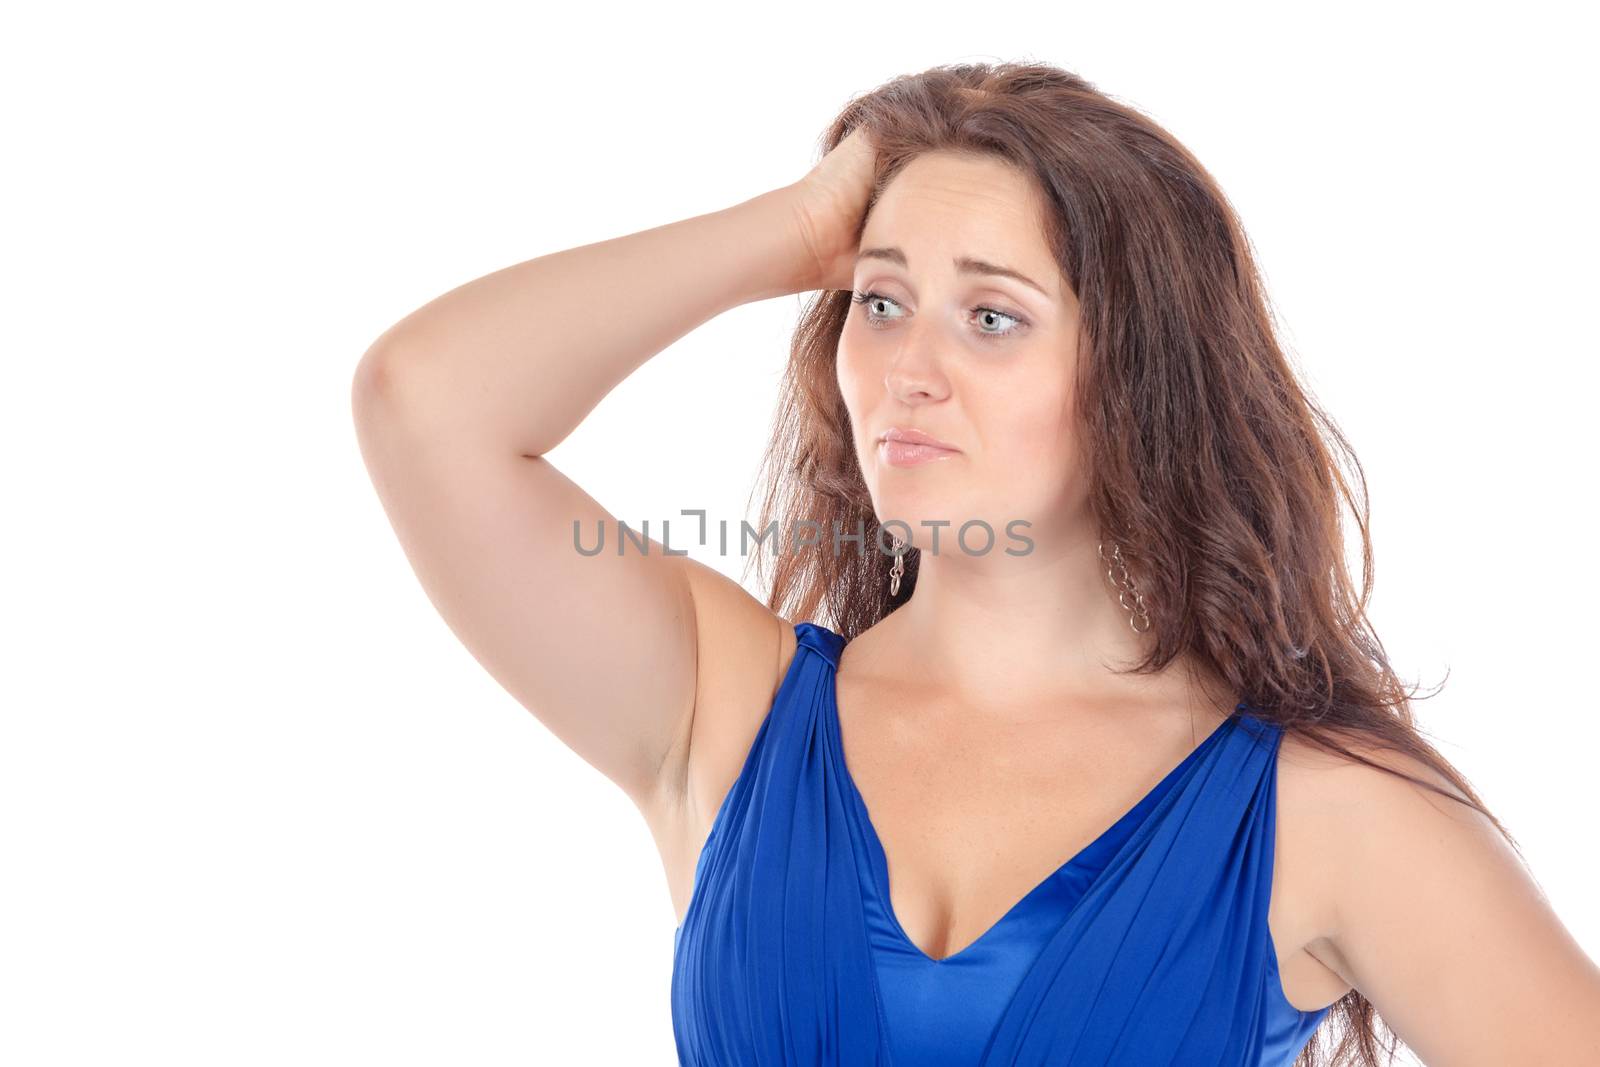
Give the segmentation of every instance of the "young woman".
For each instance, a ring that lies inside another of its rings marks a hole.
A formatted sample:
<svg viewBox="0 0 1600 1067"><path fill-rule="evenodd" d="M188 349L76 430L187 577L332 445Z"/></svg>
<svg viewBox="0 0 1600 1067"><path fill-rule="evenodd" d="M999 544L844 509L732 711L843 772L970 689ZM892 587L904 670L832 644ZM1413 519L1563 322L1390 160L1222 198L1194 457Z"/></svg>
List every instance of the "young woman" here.
<svg viewBox="0 0 1600 1067"><path fill-rule="evenodd" d="M361 447L389 517L433 603L486 668L558 736L631 796L657 839L677 913L671 1017L684 1064L1285 1064L1323 1052L1313 1033L1332 1018L1334 1063L1374 1063L1401 1038L1430 1065L1600 1063L1600 973L1551 912L1502 827L1456 770L1424 740L1344 568L1339 503L1350 491L1329 442L1349 447L1296 381L1276 341L1245 235L1212 178L1169 134L1068 72L1038 64L959 64L896 79L852 102L827 130L824 159L802 179L724 210L527 261L448 292L392 327L361 360L353 390ZM745 302L815 290L792 345L761 525L782 538L768 602L683 554L581 550L573 527L618 536L611 516L544 458L624 376L701 323Z"/></svg>

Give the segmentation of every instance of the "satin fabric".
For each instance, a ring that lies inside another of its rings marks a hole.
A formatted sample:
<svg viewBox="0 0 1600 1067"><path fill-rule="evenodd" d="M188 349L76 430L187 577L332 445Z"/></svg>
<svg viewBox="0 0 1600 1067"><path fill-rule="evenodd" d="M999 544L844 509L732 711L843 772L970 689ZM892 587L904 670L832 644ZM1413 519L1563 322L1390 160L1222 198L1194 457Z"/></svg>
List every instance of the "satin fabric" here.
<svg viewBox="0 0 1600 1067"><path fill-rule="evenodd" d="M997 1065L1290 1065L1329 1009L1302 1013L1284 999L1267 921L1274 837L1276 756L1282 728L1252 716L1244 703L1119 820L1027 894L972 944L942 961L929 958L910 942L892 912L884 850L844 761L833 680L845 638L818 624L801 622L793 659L697 861L691 900L674 940L670 1009L680 1063L689 1067L759 1065L869 1065L993 1067Z"/></svg>

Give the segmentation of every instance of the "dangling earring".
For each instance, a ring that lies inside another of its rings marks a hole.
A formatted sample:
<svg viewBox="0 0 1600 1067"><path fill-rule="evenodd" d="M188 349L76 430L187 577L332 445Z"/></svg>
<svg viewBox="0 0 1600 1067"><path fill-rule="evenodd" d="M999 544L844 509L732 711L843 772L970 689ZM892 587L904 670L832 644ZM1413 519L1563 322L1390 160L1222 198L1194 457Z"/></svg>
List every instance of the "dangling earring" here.
<svg viewBox="0 0 1600 1067"><path fill-rule="evenodd" d="M890 572L890 585L889 589L891 597L897 596L899 591L901 579L904 573L904 554L900 551L906 543L898 537L894 537L891 542L894 553L894 560Z"/></svg>
<svg viewBox="0 0 1600 1067"><path fill-rule="evenodd" d="M1120 553L1120 545L1112 541L1111 558L1107 559L1102 541L1097 549L1102 560L1108 564L1107 577L1118 591L1119 601L1130 613L1130 627L1137 633L1143 633L1149 630L1152 624L1145 606L1143 594L1137 591ZM1142 619L1144 624L1142 629L1137 623Z"/></svg>

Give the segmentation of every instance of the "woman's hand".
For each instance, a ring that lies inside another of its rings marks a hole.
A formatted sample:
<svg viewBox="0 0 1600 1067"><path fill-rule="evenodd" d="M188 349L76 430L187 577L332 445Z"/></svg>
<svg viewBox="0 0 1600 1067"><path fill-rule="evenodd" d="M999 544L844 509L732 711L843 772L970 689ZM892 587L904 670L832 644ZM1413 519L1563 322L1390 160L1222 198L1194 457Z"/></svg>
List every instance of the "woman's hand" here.
<svg viewBox="0 0 1600 1067"><path fill-rule="evenodd" d="M860 227L874 179L876 151L866 128L857 126L802 179L793 186L795 223L806 257L801 291L852 288Z"/></svg>

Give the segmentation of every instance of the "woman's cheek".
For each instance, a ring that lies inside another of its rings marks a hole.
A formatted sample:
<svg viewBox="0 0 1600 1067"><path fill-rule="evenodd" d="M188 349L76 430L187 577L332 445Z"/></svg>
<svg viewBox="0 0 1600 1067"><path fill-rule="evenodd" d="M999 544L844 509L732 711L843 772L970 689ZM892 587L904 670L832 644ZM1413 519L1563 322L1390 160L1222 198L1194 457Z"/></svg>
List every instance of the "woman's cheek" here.
<svg viewBox="0 0 1600 1067"><path fill-rule="evenodd" d="M1012 409L1017 413L1013 422L1015 446L1019 461L1031 467L1057 466L1070 455L1069 429L1062 418L1062 408L1056 403L1040 403L1038 395Z"/></svg>

